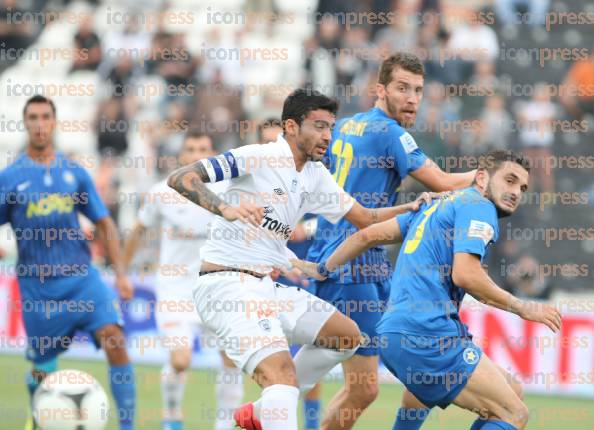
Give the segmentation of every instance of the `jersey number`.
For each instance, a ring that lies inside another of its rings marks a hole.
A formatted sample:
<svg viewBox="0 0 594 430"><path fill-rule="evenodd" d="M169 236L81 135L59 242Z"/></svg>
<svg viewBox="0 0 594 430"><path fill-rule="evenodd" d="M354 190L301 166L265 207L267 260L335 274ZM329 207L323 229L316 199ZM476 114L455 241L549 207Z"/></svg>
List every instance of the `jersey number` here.
<svg viewBox="0 0 594 430"><path fill-rule="evenodd" d="M443 200L440 200L434 204L423 212L424 218L418 226L414 234L414 237L406 242L404 252L406 254L410 254L414 253L417 249L423 236L425 225L429 218L436 210L439 206Z"/></svg>
<svg viewBox="0 0 594 430"><path fill-rule="evenodd" d="M334 142L332 146L331 151L337 158L337 162L335 171L332 176L340 187L344 187L349 170L352 163L353 157L353 146L349 143L344 143L340 138Z"/></svg>

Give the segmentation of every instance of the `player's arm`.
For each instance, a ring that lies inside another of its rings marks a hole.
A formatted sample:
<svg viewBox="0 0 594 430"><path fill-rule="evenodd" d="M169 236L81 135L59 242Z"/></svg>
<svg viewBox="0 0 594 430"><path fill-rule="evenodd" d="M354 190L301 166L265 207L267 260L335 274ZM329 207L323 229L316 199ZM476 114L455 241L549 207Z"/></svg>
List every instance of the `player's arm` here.
<svg viewBox="0 0 594 430"><path fill-rule="evenodd" d="M296 259L292 259L291 263L306 275L319 280L324 280L330 272L334 271L341 266L362 254L372 247L384 244L402 242L402 236L400 226L397 219L393 218L388 220L375 224L358 231L346 239L331 255L326 262L320 264Z"/></svg>
<svg viewBox="0 0 594 430"><path fill-rule="evenodd" d="M133 287L126 275L120 249L120 240L118 231L115 223L110 216L106 216L95 221L98 238L102 241L108 257L114 271L116 278L116 285L122 298L125 300L131 299L133 295Z"/></svg>
<svg viewBox="0 0 594 430"><path fill-rule="evenodd" d="M122 263L124 268L124 272L128 272L131 263L140 245L141 240L146 230L146 226L137 220L134 226L130 233L126 238L123 249Z"/></svg>
<svg viewBox="0 0 594 430"><path fill-rule="evenodd" d="M398 215L413 211L417 211L423 203L431 204L432 199L441 197L441 194L430 192L424 192L413 202L386 208L367 208L356 202L353 205L349 212L345 215L345 219L360 229L389 220Z"/></svg>
<svg viewBox="0 0 594 430"><path fill-rule="evenodd" d="M521 300L498 286L483 269L479 256L471 253L455 253L452 270L452 279L454 284L462 288L478 300L486 304L515 314L527 320L543 323L555 333L561 328L561 314L556 308L545 303Z"/></svg>
<svg viewBox="0 0 594 430"><path fill-rule="evenodd" d="M416 180L432 191L449 191L469 187L472 183L476 174L476 170L460 173L448 173L442 170L436 163L429 159L428 158L422 166L415 170L410 172L410 175Z"/></svg>
<svg viewBox="0 0 594 430"><path fill-rule="evenodd" d="M98 239L103 242L103 246L112 265L115 275L115 285L122 299L127 300L131 299L133 295L133 286L125 274L121 258L119 234L116 226L107 209L103 203L94 185L90 176L83 168L76 170L79 181L79 185L78 192L81 197L86 195L86 199L80 198L77 204L77 209L95 224Z"/></svg>
<svg viewBox="0 0 594 430"><path fill-rule="evenodd" d="M256 226L260 225L264 215L264 209L255 205L242 202L238 207L229 205L208 188L205 184L211 181L212 171L209 175L213 163L212 158L201 160L176 170L170 175L167 181L168 186L172 188L189 200L216 215L222 216L229 221L241 220L243 222L248 222ZM218 177L214 176L215 180L233 179L239 175L230 173L227 178L224 173L220 173Z"/></svg>

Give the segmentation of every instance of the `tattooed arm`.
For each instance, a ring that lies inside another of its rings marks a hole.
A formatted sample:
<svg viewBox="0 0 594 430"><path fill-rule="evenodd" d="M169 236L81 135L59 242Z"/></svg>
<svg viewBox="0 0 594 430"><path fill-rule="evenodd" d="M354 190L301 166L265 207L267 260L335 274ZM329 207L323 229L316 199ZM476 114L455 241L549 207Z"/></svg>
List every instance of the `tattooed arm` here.
<svg viewBox="0 0 594 430"><path fill-rule="evenodd" d="M229 221L241 220L243 222L248 222L256 226L260 224L264 215L263 208L247 203L242 203L236 207L227 204L205 185L211 180L201 160L189 165L180 168L172 173L169 177L167 182L168 186L172 188L189 200L216 215L222 216Z"/></svg>

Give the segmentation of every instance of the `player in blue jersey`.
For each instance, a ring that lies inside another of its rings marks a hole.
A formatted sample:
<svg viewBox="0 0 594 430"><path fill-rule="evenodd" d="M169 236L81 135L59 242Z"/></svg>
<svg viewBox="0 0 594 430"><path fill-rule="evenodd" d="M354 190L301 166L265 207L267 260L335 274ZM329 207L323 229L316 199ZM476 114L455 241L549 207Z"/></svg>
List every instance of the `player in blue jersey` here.
<svg viewBox="0 0 594 430"><path fill-rule="evenodd" d="M444 408L453 403L480 415L470 430L524 429L530 413L521 398L521 388L511 375L493 363L472 340L467 327L460 320L459 309L466 292L485 304L514 313L527 320L543 323L555 333L561 328L561 315L556 308L547 304L521 300L495 285L482 266L487 248L498 239L498 218L509 216L515 211L528 184L529 172L527 159L510 151L494 151L481 159L473 186L453 193L422 207L418 212L405 214L367 228L351 236L322 263L293 262L309 275L325 277L370 248L381 244L403 241L392 279L389 305L377 328L382 344L380 355L387 367L426 408L437 406ZM402 428L397 420L394 428L419 429L420 421Z"/></svg>
<svg viewBox="0 0 594 430"><path fill-rule="evenodd" d="M18 258L16 268L22 303L24 325L28 337L27 359L32 361L32 370L27 376L27 385L31 396L45 375L57 370L57 356L68 348L77 329L91 334L97 347L103 346L109 363L109 378L122 430L132 429L135 409L135 389L133 369L129 361L122 328L123 323L116 296L103 282L97 269L92 265L89 247L78 220L78 213L82 214L94 223L114 269L116 286L122 299L131 299L134 289L122 269L117 228L100 198L88 173L80 166L55 149L53 139L56 126L56 110L53 102L42 96L34 96L26 102L23 113L28 139L26 151L0 173L0 224L10 223L17 240ZM34 420L30 419L26 428L36 428Z"/></svg>
<svg viewBox="0 0 594 430"><path fill-rule="evenodd" d="M384 60L380 68L377 86L377 99L374 109L337 121L328 152L329 168L338 184L366 207L376 208L394 205L401 182L409 175L433 191L450 190L470 186L475 171L463 173L445 173L419 149L413 137L404 129L414 125L417 110L422 99L424 70L420 59L413 54L397 53ZM348 429L377 396L379 388L377 375L378 363L378 338L375 328L384 310L391 267L383 247L377 245L343 267L343 271L332 275L329 279L314 286L314 294L334 305L357 323L367 341L367 345L360 347L354 356L342 363L346 383L330 403L322 425L323 430ZM334 224L319 216L315 240L309 250L308 259L312 261L323 261L350 235L357 230L347 219Z"/></svg>

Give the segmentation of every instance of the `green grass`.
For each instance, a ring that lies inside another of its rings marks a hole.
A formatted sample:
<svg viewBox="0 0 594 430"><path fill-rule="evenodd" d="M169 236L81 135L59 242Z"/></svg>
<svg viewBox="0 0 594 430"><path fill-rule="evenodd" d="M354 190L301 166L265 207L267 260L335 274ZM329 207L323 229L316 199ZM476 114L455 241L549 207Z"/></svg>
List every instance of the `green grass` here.
<svg viewBox="0 0 594 430"><path fill-rule="evenodd" d="M531 411L532 417L527 429L574 430L591 430L594 426L594 401L534 396L527 396L526 402ZM20 356L0 355L0 430L22 430L27 411L28 397L24 383L24 376L30 365ZM214 405L213 374L206 371L191 371L189 377L185 399L186 429L212 430ZM155 366L146 366L136 365L138 399L137 404L137 428L144 430L159 430L161 401L160 397L159 368ZM393 418L400 402L402 388L396 385L386 384L381 386L380 396L358 422L356 429L391 429ZM453 406L444 411L435 409L422 428L428 430L445 429L449 430L468 429L474 418L472 414ZM73 368L92 373L108 391L107 371L104 363L62 359L60 363L60 369ZM327 382L323 389L323 400L325 404L341 385L337 382ZM253 382L247 381L245 399L254 399L258 397L260 390ZM113 419L108 426L108 430L117 430L117 423Z"/></svg>

